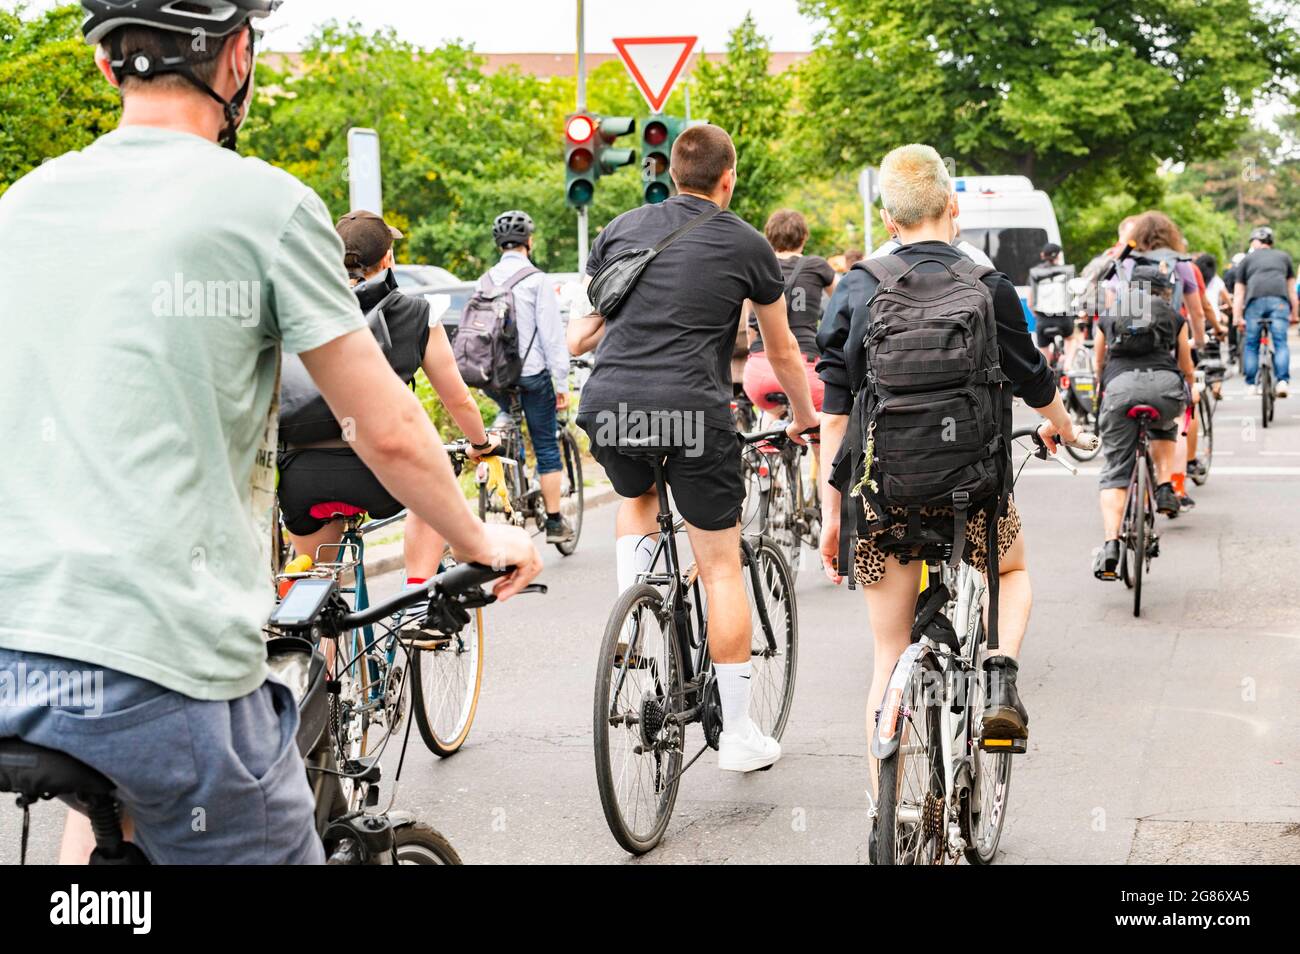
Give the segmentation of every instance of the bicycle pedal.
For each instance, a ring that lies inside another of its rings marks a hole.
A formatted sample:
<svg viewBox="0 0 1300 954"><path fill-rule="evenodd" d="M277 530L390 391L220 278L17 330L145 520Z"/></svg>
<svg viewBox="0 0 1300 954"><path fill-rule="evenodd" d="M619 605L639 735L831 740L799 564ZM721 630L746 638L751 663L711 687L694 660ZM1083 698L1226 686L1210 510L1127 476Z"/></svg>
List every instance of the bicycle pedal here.
<svg viewBox="0 0 1300 954"><path fill-rule="evenodd" d="M1024 754L1027 750L1027 739L980 739L979 748L986 752L999 753Z"/></svg>

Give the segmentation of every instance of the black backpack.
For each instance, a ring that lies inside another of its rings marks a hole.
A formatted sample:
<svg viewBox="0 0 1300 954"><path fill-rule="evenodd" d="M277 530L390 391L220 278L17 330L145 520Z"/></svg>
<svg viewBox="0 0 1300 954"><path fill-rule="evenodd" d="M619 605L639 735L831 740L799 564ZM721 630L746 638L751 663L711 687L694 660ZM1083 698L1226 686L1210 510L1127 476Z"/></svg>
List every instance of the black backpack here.
<svg viewBox="0 0 1300 954"><path fill-rule="evenodd" d="M516 386L520 378L524 362L536 339L538 330L536 325L526 351L521 355L519 348L519 336L513 289L523 280L541 271L530 265L519 270L499 286L493 283L489 273L482 277L476 290L465 306L453 344L453 354L462 377L467 385L500 392Z"/></svg>
<svg viewBox="0 0 1300 954"><path fill-rule="evenodd" d="M922 508L952 507L954 514L950 566L959 565L965 547L967 515L982 508L990 514L990 573L996 575L996 523L1010 489L1009 447L1011 392L1000 366L993 296L983 278L995 270L970 260L906 259L892 254L858 263L880 282L875 294L861 306L869 309L865 342L865 376L856 394L848 428L847 449L836 463L833 479L842 495L840 567L849 570L852 538L887 530L898 523L890 508L907 510L907 538L921 536ZM925 262L940 264L942 269L918 269ZM864 504L869 504L875 519L867 521Z"/></svg>

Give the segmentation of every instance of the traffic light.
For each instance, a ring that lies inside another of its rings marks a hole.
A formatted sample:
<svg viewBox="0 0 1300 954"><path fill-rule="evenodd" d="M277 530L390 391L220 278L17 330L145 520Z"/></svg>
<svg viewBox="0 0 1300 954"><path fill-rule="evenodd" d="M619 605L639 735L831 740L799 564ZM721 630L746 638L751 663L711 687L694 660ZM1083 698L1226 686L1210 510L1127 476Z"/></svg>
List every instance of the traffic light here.
<svg viewBox="0 0 1300 954"><path fill-rule="evenodd" d="M635 132L636 120L630 117L598 117L598 126L596 140L597 175L609 175L621 167L635 164L637 155L635 149L614 148L613 145L617 138Z"/></svg>
<svg viewBox="0 0 1300 954"><path fill-rule="evenodd" d="M571 207L580 208L589 205L594 194L598 168L596 160L596 145L598 126L596 119L582 112L566 116L565 128L566 200Z"/></svg>
<svg viewBox="0 0 1300 954"><path fill-rule="evenodd" d="M644 203L650 204L661 203L673 193L673 185L669 173L672 145L685 127L685 119L657 114L648 118L643 126L642 139L643 152L642 173Z"/></svg>

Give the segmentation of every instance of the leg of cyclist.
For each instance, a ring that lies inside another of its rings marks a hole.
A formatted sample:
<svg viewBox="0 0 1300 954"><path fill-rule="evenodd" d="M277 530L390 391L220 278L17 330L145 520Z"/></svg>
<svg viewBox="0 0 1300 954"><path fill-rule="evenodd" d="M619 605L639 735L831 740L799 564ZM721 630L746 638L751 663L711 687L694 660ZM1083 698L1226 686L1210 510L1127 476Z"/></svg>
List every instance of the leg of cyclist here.
<svg viewBox="0 0 1300 954"><path fill-rule="evenodd" d="M1257 299L1250 302L1245 308L1245 337L1243 353L1243 368L1247 385L1253 388L1256 386L1256 378L1258 373L1262 330L1264 317L1263 299ZM1274 347L1276 355L1277 343L1274 341Z"/></svg>
<svg viewBox="0 0 1300 954"><path fill-rule="evenodd" d="M538 476L547 516L546 529L547 543L565 543L572 537L572 529L560 512L562 492L562 462L557 435L557 399L553 381L549 373L544 371L520 379L521 400L528 428L528 435L534 451Z"/></svg>
<svg viewBox="0 0 1300 954"><path fill-rule="evenodd" d="M865 720L868 739L874 734L876 722L885 691L897 660L910 643L910 636L915 610L916 595L919 588L922 564L914 561L904 566L888 555L884 560L884 575L876 582L862 587L873 636L873 669ZM869 752L869 774L873 795L878 792L877 779L878 765Z"/></svg>
<svg viewBox="0 0 1300 954"><path fill-rule="evenodd" d="M314 562L336 562L339 558L336 547L342 539L344 522L341 518L327 522L314 532L307 534L288 533L295 555L309 555Z"/></svg>
<svg viewBox="0 0 1300 954"><path fill-rule="evenodd" d="M1274 304L1271 313L1270 335L1273 341L1274 359L1275 385L1278 397L1287 397L1289 392L1290 360L1288 336L1290 312L1288 301L1278 298Z"/></svg>

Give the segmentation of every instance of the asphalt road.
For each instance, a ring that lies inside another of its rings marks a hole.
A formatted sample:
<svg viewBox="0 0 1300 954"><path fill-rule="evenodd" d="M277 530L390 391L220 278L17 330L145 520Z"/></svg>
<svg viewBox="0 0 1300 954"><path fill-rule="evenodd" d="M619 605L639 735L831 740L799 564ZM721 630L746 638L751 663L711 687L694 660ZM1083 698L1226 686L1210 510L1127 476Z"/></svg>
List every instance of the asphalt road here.
<svg viewBox="0 0 1300 954"><path fill-rule="evenodd" d="M1016 492L1028 535L1035 606L1022 662L1021 687L1033 720L1030 750L1015 761L1001 863L1297 863L1300 859L1300 584L1300 395L1280 402L1274 427L1260 429L1257 406L1238 377L1229 381L1219 410L1215 466L1207 487L1192 490L1199 508L1172 523L1161 518L1162 553L1149 577L1143 617L1134 620L1127 589L1091 579L1090 552L1100 539L1095 463L1074 478L1056 465L1030 462ZM444 762L426 752L414 732L396 802L447 834L467 863L621 863L629 860L606 830L596 790L590 724L595 661L606 613L614 597L613 505L590 510L578 552L569 559L547 550L547 596L527 596L490 610L485 682L473 731L463 751ZM772 771L741 777L720 772L710 751L686 774L664 843L641 862L852 863L864 860L867 825L864 714L872 642L860 595L832 587L808 562L799 580L800 641L797 692L780 762ZM53 858L61 810L44 806L34 819L32 860ZM0 863L16 858L18 812L0 809ZM395 573L375 583L382 595L399 583Z"/></svg>

